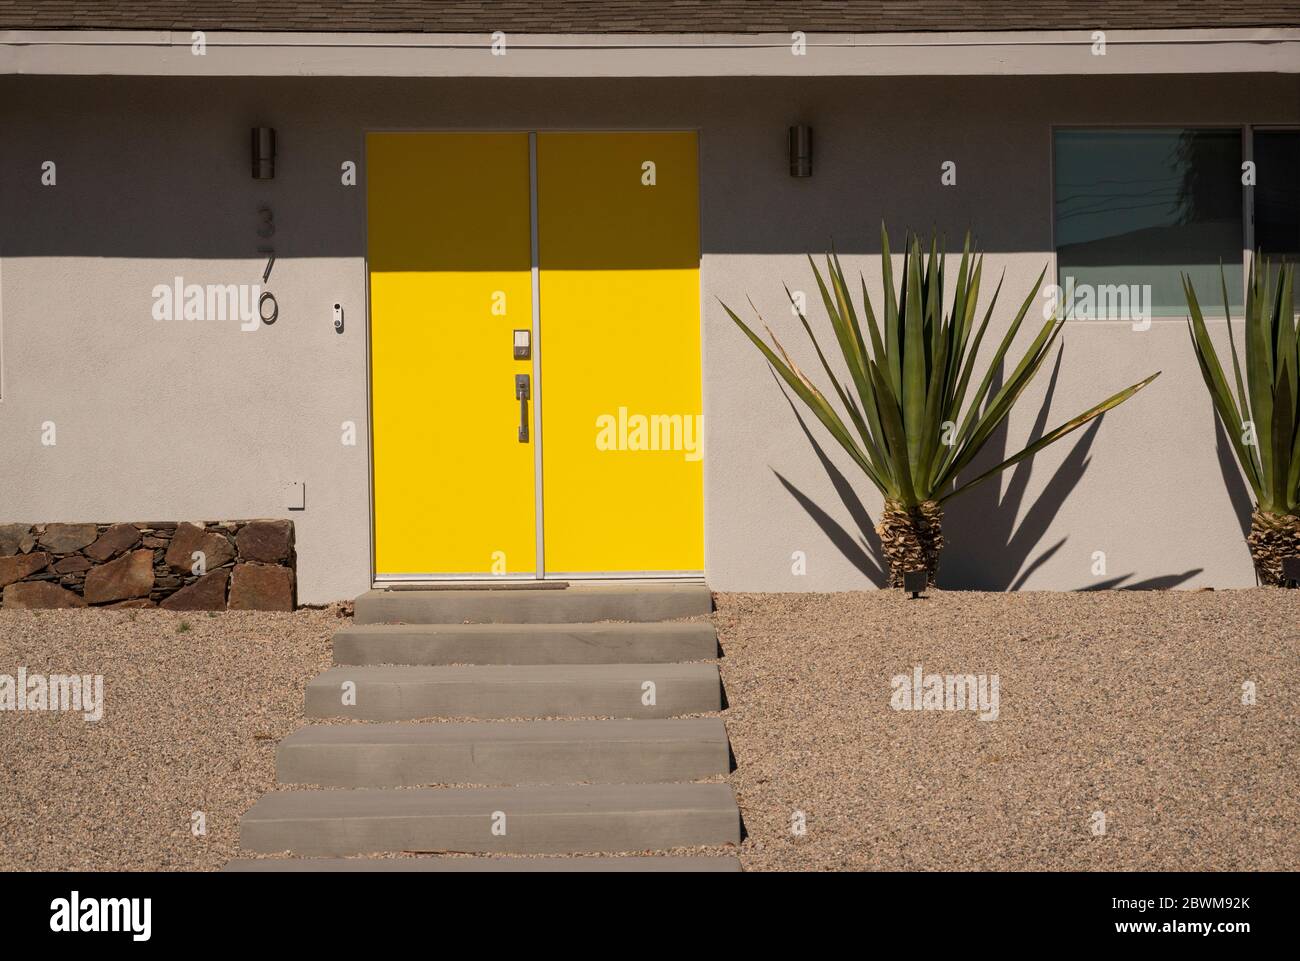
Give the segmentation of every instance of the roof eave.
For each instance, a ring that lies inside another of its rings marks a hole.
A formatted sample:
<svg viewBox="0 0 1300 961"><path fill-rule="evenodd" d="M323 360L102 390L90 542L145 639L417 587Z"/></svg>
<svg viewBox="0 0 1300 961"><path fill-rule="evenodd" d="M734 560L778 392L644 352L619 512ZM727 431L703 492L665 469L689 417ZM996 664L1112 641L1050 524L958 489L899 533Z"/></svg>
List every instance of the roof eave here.
<svg viewBox="0 0 1300 961"><path fill-rule="evenodd" d="M504 55L494 54L490 34L283 32L205 32L201 53L196 52L194 31L0 30L0 73L47 75L495 77L877 76L938 75L1046 75L1300 72L1300 27L1106 31L1103 54L1094 33L1083 31L1038 31L941 33L807 34L803 53L798 53L791 34L507 34Z"/></svg>

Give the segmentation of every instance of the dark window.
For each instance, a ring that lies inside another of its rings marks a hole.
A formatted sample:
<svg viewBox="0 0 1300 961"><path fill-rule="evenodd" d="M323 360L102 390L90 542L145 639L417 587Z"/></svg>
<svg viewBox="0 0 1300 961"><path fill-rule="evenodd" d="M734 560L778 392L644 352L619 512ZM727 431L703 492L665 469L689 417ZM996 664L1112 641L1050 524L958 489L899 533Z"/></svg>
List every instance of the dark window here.
<svg viewBox="0 0 1300 961"><path fill-rule="evenodd" d="M1271 259L1300 260L1300 130L1263 130L1254 130L1253 147L1256 169L1256 186L1254 192L1255 221L1255 246Z"/></svg>
<svg viewBox="0 0 1300 961"><path fill-rule="evenodd" d="M1216 292L1213 298L1202 296L1203 306L1219 302L1221 262L1233 307L1243 302L1242 152L1240 128L1160 128L1156 129L1063 129L1055 131L1055 241L1060 285L1149 285L1152 316L1184 316L1187 310L1179 274L1189 273L1198 292Z"/></svg>

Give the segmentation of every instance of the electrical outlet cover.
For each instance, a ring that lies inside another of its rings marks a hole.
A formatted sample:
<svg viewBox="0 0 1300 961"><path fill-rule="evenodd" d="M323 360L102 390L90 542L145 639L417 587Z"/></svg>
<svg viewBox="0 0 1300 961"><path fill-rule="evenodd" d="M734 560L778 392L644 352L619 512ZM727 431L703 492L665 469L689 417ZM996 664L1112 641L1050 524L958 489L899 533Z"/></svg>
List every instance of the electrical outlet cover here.
<svg viewBox="0 0 1300 961"><path fill-rule="evenodd" d="M283 485L284 508L291 510L305 510L305 484L301 481L287 481Z"/></svg>

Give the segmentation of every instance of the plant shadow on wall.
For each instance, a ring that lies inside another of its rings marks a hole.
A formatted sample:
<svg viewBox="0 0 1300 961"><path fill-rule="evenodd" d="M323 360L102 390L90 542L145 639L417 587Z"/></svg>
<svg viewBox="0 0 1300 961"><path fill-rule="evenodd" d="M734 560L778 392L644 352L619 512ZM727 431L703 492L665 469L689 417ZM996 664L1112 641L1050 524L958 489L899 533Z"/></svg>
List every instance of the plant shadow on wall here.
<svg viewBox="0 0 1300 961"><path fill-rule="evenodd" d="M846 531L782 475L780 481L869 579L901 588L904 574L923 571L934 584L944 543L942 503L1016 466L1005 495L985 483L986 510L965 512L977 529L962 539L979 550L977 563L958 571L981 570L983 583L968 586L1017 587L1063 545L1064 538L1025 565L1064 497L1079 482L1103 414L1126 401L1158 376L1157 372L1050 430L1043 431L1060 367L1061 351L1029 444L1007 457L1007 418L1013 406L1044 363L1063 328L1063 318L1048 317L1004 383L1002 365L1041 286L1046 267L1003 336L973 394L968 395L979 349L996 307L1001 281L979 323L976 315L983 261L966 238L948 315L944 313L946 255L933 237L925 257L918 237L910 236L896 295L887 233L882 225L881 263L884 296L879 322L862 279L862 324L837 255L826 256L826 278L809 258L849 379L847 386L836 376L802 309L786 290L840 404L837 409L797 366L769 329L774 351L723 303L723 307L782 379L885 497L880 522L874 525L850 484L829 460L796 408L795 416L841 498L864 531L859 539ZM1033 454L1091 422L1089 429L1020 524L1015 523L1027 487ZM1166 587L1195 575L1192 571L1126 587ZM989 517L994 517L1000 549L989 550ZM884 566L865 556L868 546L884 558ZM1118 586L1132 575L1125 575L1107 586Z"/></svg>
<svg viewBox="0 0 1300 961"><path fill-rule="evenodd" d="M1069 534L1038 550L1059 510L1091 465L1090 451L1105 419L1105 413L1091 421L1030 505L1025 505L1034 459L1023 460L1010 471L1003 491L995 482L974 487L963 499L961 511L953 513L949 529L953 536L949 554L945 559L944 583L950 587L974 590L1020 590L1034 573L1067 545ZM1077 590L1156 590L1176 588L1202 572L1200 567L1135 581L1131 572L1078 585ZM1004 421L981 454L972 463L971 470L977 475L1009 457L1009 427ZM1028 437L1032 442L1044 435L1064 356L1064 345L1059 349L1045 394ZM994 386L1000 385L1000 371Z"/></svg>
<svg viewBox="0 0 1300 961"><path fill-rule="evenodd" d="M1089 453L1104 416L1093 421L1022 516L1033 460L1026 460L1012 470L1004 491L991 484L975 488L964 500L964 510L947 518L948 545L941 577L942 585L950 589L995 591L1020 590L1031 575L1067 544L1068 536L1038 551L1053 517L1092 463ZM779 482L814 521L836 548L877 588L889 585L887 565L872 517L853 486L827 454L782 385L782 391L803 434L858 530L851 532L780 471L772 469ZM1078 589L1164 589L1178 586L1203 571L1198 569L1131 582L1131 573L1084 586ZM1244 529L1249 526L1250 505L1224 438L1220 465ZM985 451L971 465L978 473L1006 458L1009 432L1005 425L998 430ZM1039 439L1045 428L1063 357L1063 347L1059 352L1030 439ZM1001 386L1001 376L994 379L994 390Z"/></svg>

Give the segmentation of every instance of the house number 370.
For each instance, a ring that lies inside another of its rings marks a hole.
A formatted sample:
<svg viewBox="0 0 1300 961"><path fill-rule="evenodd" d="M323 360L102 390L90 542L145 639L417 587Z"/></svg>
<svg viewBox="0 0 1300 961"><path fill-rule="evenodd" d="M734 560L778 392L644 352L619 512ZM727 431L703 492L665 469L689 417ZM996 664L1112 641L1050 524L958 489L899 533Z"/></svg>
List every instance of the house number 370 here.
<svg viewBox="0 0 1300 961"><path fill-rule="evenodd" d="M260 295L258 303L259 314L263 323L269 326L278 319L278 303L271 291L263 291ZM275 235L275 227L273 213L270 207L265 205L258 208L259 224L256 232L261 239L269 239ZM258 246L259 253L267 254L268 258L263 274L263 284L268 281L275 258L273 246Z"/></svg>

